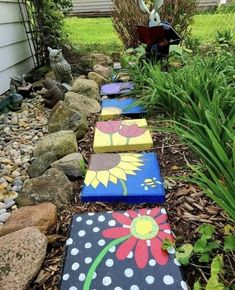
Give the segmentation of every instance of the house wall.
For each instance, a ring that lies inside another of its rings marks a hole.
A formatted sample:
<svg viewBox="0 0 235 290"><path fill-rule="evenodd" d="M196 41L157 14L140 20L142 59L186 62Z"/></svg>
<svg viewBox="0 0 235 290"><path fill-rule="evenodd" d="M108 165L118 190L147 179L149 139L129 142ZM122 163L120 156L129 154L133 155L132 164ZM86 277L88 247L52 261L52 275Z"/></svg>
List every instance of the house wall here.
<svg viewBox="0 0 235 290"><path fill-rule="evenodd" d="M18 0L0 0L0 95L9 89L10 81L10 77L24 74L31 70L34 66L33 60L29 45L22 20Z"/></svg>
<svg viewBox="0 0 235 290"><path fill-rule="evenodd" d="M96 15L105 14L110 14L110 13L112 9L112 0L73 0L73 9L72 14L77 15L92 14ZM197 0L199 8L199 9L213 7L221 1L219 0Z"/></svg>
<svg viewBox="0 0 235 290"><path fill-rule="evenodd" d="M89 13L100 14L109 14L112 8L112 0L73 0L73 14L81 14L85 13L85 14Z"/></svg>

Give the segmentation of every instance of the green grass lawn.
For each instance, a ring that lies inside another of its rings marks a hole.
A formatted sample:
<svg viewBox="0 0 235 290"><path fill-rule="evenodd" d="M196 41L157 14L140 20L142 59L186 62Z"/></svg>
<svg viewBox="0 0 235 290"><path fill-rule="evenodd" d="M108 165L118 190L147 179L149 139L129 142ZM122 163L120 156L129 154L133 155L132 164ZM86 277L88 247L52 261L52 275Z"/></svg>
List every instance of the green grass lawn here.
<svg viewBox="0 0 235 290"><path fill-rule="evenodd" d="M101 50L116 51L121 49L122 45L112 25L111 18L86 18L70 17L65 19L65 32L67 32L72 43L78 45L81 49L92 50Z"/></svg>
<svg viewBox="0 0 235 290"><path fill-rule="evenodd" d="M65 32L67 32L72 43L79 46L81 50L86 50L93 51L91 50L106 51L117 51L121 49L122 45L112 25L112 22L110 18L87 18L69 17L65 19ZM226 29L230 29L235 32L235 15L234 11L229 13L221 13L211 14L207 13L194 16L194 22L192 26L192 36L199 39L201 43L202 42L209 42L214 41L218 30L222 31Z"/></svg>

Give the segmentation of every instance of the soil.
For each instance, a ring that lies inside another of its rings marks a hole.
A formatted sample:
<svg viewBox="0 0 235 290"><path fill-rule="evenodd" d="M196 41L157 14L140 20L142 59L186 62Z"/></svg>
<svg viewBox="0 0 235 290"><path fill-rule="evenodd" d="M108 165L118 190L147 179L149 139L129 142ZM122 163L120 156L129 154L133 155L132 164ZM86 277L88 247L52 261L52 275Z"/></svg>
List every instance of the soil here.
<svg viewBox="0 0 235 290"><path fill-rule="evenodd" d="M176 245L181 245L187 243L194 244L198 237L197 228L203 223L208 223L216 226L216 238L222 242L224 233L224 228L229 222L229 218L212 200L208 198L195 186L183 181L173 179L172 177L186 176L189 172L186 161L193 163L197 162L187 146L181 144L176 136L170 133L154 132L152 136L154 140L154 147L153 151L157 154L161 165L161 171L168 186L166 200L164 206L167 210L169 219L173 232L176 237ZM48 237L49 245L47 255L42 268L38 276L29 289L41 290L46 289L54 290L58 289L60 276L62 269L65 250L65 242L69 234L69 227L72 215L76 213L97 212L114 210L137 209L135 208L147 207L151 208L157 206L156 204L143 204L136 206L123 204L119 203L111 204L99 202L93 203L81 203L80 198L80 194L84 180L81 179L74 182L74 197L71 203L71 207L58 213L58 221L55 235ZM191 290L195 282L199 279L203 285L210 276L210 268L208 264L204 265L195 260L188 266L183 268L184 276ZM78 142L79 149L88 165L92 151L94 128L97 116L93 116L89 120L90 129L86 136ZM221 278L224 283L229 286L234 283L235 263L235 257L232 253L225 255L225 274ZM150 119L148 122L152 127L156 127L157 123Z"/></svg>

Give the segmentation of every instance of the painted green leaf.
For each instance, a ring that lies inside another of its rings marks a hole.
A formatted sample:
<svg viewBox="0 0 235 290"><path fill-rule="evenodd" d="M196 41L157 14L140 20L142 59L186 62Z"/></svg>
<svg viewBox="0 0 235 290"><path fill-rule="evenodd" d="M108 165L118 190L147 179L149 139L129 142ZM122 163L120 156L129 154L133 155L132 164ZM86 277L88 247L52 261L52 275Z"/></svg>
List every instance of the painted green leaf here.
<svg viewBox="0 0 235 290"><path fill-rule="evenodd" d="M224 243L224 250L227 251L235 251L235 235L230 235L226 237Z"/></svg>
<svg viewBox="0 0 235 290"><path fill-rule="evenodd" d="M198 232L201 234L201 238L204 239L208 240L208 239L212 238L215 231L215 227L213 225L207 224L203 224L198 228Z"/></svg>
<svg viewBox="0 0 235 290"><path fill-rule="evenodd" d="M193 246L190 244L186 244L181 247L177 249L176 254L176 259L183 265L188 265L189 263L189 261L193 251Z"/></svg>
<svg viewBox="0 0 235 290"><path fill-rule="evenodd" d="M201 290L202 288L201 284L199 280L198 280L194 283L193 290Z"/></svg>

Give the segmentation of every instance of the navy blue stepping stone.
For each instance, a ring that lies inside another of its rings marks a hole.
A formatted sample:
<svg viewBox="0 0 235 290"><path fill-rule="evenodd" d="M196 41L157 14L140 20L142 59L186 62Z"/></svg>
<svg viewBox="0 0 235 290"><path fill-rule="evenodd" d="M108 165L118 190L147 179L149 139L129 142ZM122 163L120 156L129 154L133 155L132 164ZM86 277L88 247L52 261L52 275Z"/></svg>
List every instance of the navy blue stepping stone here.
<svg viewBox="0 0 235 290"><path fill-rule="evenodd" d="M134 84L130 82L118 82L114 83L111 83L102 85L101 88L100 94L103 96L104 95L110 96L113 95L119 95L128 93L134 88Z"/></svg>
<svg viewBox="0 0 235 290"><path fill-rule="evenodd" d="M165 200L165 192L156 155L153 153L144 153L140 154L132 153L122 153L118 154L96 154L92 155L85 179L84 184L85 182L81 195L82 202L92 202L96 201L109 202L122 202L138 204L136 203L163 203Z"/></svg>
<svg viewBox="0 0 235 290"><path fill-rule="evenodd" d="M61 279L60 290L159 290L188 290L187 283L183 280L179 262L175 259L175 251L173 247L169 247L166 251L162 249L162 244L165 239L173 240L170 226L168 222L165 209L161 208L155 208L153 209L145 209L114 212L81 214L73 216L70 233L70 236L66 243L67 246L64 266Z"/></svg>
<svg viewBox="0 0 235 290"><path fill-rule="evenodd" d="M140 115L146 113L146 111L142 106L136 105L135 104L136 100L132 98L121 98L119 99L106 99L102 101L102 110L100 115L102 120L108 120L112 119L121 115L129 116L133 116Z"/></svg>

